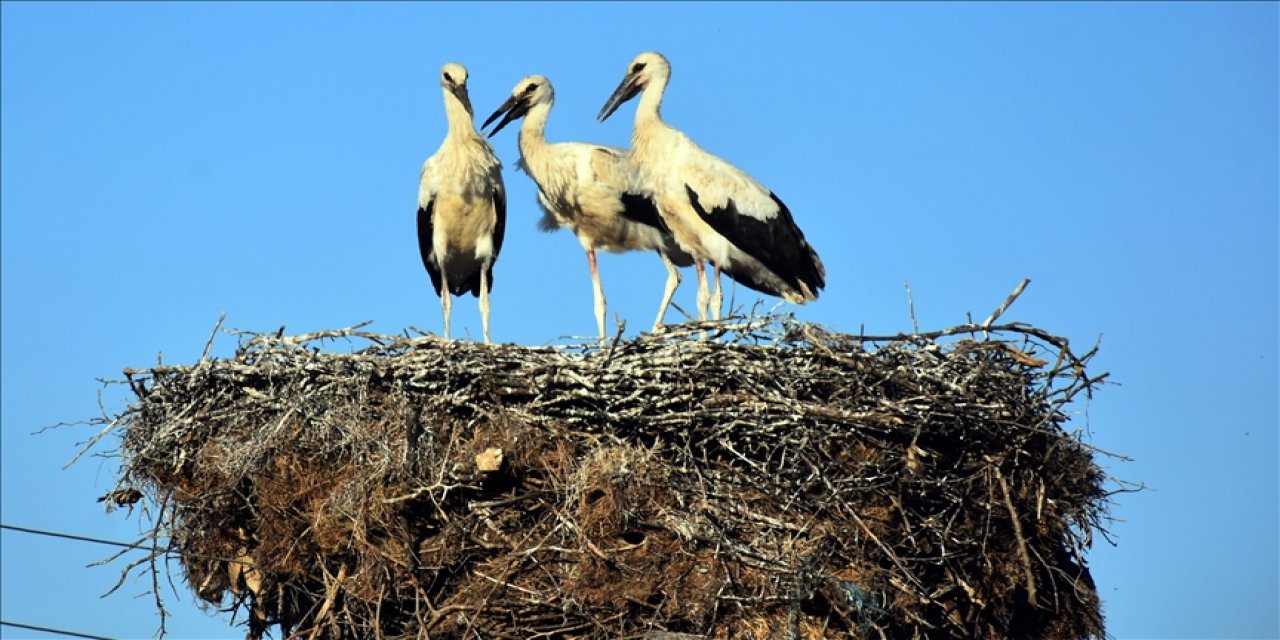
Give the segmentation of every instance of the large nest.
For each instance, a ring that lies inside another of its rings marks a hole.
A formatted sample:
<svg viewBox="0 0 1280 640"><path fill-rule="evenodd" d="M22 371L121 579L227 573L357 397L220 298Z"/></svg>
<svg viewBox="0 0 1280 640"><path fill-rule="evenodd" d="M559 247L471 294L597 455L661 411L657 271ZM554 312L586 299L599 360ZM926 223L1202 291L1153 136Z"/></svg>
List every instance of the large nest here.
<svg viewBox="0 0 1280 640"><path fill-rule="evenodd" d="M1062 339L1021 324L969 326L892 340L844 335L776 316L719 323L704 340L689 325L600 347L490 346L435 338L375 335L353 329L302 336L246 335L234 358L126 371L137 399L122 415L121 479L114 496L155 501L156 538L167 537L193 590L210 603L247 613L248 638L277 627L284 638L1102 638L1099 598L1082 557L1105 513L1104 474L1093 460L1094 450L1064 429L1069 403L1098 382ZM331 338L343 338L347 353L319 349Z"/></svg>

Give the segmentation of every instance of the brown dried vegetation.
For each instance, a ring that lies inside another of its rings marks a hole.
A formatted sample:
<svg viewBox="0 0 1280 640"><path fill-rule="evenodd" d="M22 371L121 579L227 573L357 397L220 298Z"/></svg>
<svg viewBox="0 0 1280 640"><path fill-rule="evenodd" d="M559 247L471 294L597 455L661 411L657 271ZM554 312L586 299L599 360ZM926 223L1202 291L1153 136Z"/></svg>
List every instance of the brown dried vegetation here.
<svg viewBox="0 0 1280 640"><path fill-rule="evenodd" d="M775 317L730 320L712 340L689 339L701 326L684 326L599 348L538 348L376 335L352 329L298 337L245 336L234 358L126 371L136 399L119 419L123 455L119 490L138 489L157 506L156 533L169 538L189 584L207 602L248 612L248 638L277 628L285 638L1101 638L1103 617L1083 555L1105 510L1104 474L1093 460L1094 450L1064 430L1067 406L1098 383L1064 341L1023 324L989 327L1005 339L935 340L955 331L877 342ZM351 341L350 353L322 351L318 345L334 337Z"/></svg>

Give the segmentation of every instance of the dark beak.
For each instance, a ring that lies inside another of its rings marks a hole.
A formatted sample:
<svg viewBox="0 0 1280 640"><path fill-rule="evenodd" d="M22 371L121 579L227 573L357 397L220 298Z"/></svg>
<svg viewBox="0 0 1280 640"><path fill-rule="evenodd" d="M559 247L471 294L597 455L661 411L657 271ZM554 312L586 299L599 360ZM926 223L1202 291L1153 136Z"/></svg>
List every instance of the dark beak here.
<svg viewBox="0 0 1280 640"><path fill-rule="evenodd" d="M468 113L474 117L474 115L467 88L465 84L455 84L450 87L451 92L455 95L463 105Z"/></svg>
<svg viewBox="0 0 1280 640"><path fill-rule="evenodd" d="M481 130L486 128L501 115L505 113L505 117L501 121L487 136L490 138L512 121L525 115L530 108L526 102L517 98L516 96L511 96L490 116L486 120L482 125Z"/></svg>
<svg viewBox="0 0 1280 640"><path fill-rule="evenodd" d="M598 121L602 122L615 112L620 106L638 94L643 87L640 85L635 76L629 74L623 80L605 104L598 116Z"/></svg>

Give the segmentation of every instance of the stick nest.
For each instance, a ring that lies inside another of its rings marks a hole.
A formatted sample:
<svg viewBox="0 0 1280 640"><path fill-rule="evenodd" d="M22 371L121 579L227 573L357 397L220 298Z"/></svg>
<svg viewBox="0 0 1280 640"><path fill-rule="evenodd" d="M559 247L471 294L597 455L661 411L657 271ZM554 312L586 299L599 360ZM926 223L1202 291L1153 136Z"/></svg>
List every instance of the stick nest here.
<svg viewBox="0 0 1280 640"><path fill-rule="evenodd" d="M992 638L1102 638L1100 603L1083 556L1106 511L1105 473L1093 462L1094 450L1065 429L1068 405L1106 376L1091 377L1063 339L1022 324L963 327L893 339L843 335L781 316L679 327L602 347L522 347L367 334L355 328L296 337L244 334L234 358L125 371L136 399L115 421L122 438L120 480L114 495L144 495L157 506L154 535L168 538L191 588L207 602L246 614L248 639L278 627L282 638ZM349 341L348 353L320 349L328 338ZM714 340L691 339L710 326Z"/></svg>

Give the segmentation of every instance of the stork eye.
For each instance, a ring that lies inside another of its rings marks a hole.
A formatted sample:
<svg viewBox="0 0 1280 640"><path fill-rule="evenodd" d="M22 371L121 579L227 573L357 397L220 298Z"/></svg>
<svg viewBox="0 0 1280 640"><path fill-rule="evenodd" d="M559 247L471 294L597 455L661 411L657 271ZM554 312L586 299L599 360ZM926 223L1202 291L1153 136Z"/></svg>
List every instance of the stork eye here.
<svg viewBox="0 0 1280 640"><path fill-rule="evenodd" d="M640 62L633 65L631 72L634 73L638 73L644 69L647 63Z"/></svg>
<svg viewBox="0 0 1280 640"><path fill-rule="evenodd" d="M454 83L454 81L452 77L448 72L443 72L443 76L446 81L450 83Z"/></svg>
<svg viewBox="0 0 1280 640"><path fill-rule="evenodd" d="M527 93L531 93L535 91L537 87L536 83L531 83L526 87L525 92Z"/></svg>

